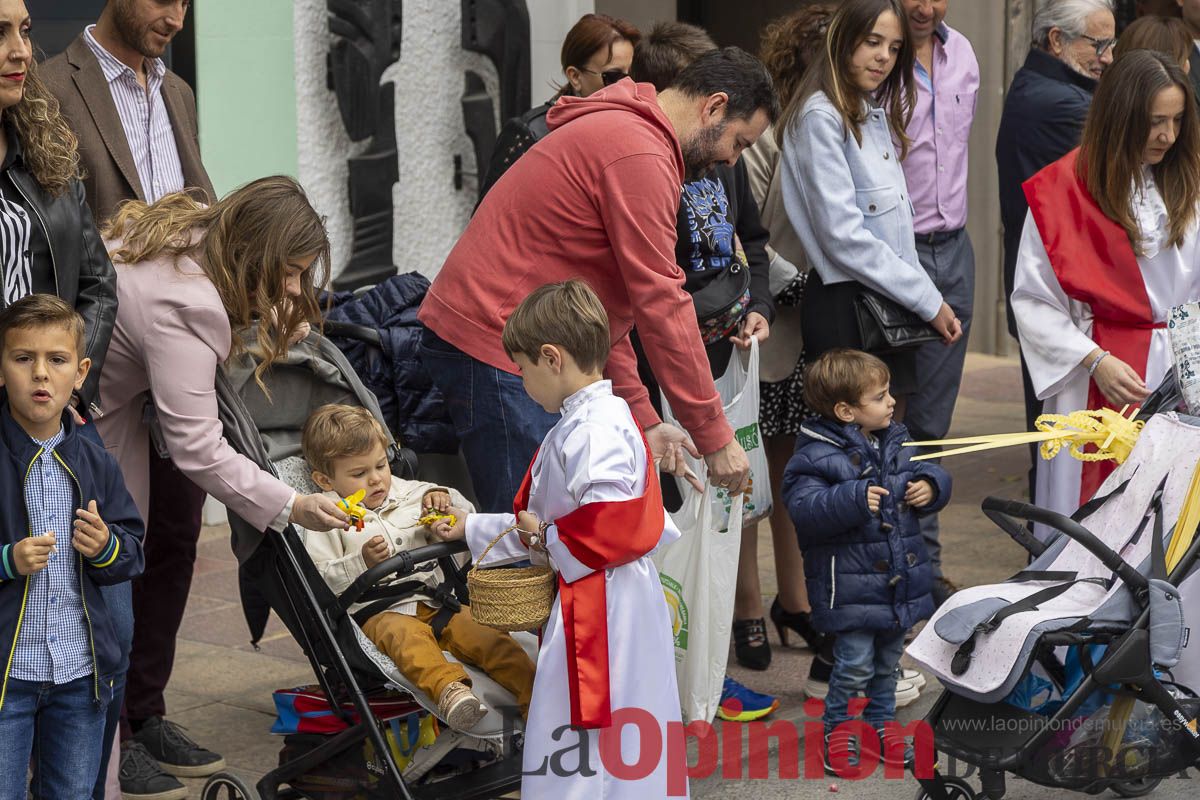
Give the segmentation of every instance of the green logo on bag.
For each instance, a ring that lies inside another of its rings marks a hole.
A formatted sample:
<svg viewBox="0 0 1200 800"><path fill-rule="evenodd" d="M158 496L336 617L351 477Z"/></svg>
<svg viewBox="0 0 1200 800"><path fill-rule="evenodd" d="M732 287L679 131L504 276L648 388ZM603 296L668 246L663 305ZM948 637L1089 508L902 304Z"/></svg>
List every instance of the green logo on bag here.
<svg viewBox="0 0 1200 800"><path fill-rule="evenodd" d="M660 579L671 617L671 621L675 647L684 650L688 648L688 609L683 599L682 586L675 580L663 573L659 573Z"/></svg>
<svg viewBox="0 0 1200 800"><path fill-rule="evenodd" d="M736 438L743 449L748 452L761 446L759 433L758 422L752 422L751 424L737 430L735 433Z"/></svg>

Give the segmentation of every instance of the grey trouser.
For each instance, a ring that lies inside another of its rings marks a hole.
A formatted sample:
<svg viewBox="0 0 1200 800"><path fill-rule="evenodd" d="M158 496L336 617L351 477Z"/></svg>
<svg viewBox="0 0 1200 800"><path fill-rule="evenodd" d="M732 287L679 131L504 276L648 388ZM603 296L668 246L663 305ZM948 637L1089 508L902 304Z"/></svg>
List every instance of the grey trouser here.
<svg viewBox="0 0 1200 800"><path fill-rule="evenodd" d="M973 310L975 274L974 252L966 229L917 235L917 252L920 262L961 322L964 334L955 344L947 346L939 342L923 344L917 352L917 391L909 396L904 421L914 441L932 440L945 438L949 430L962 377ZM941 577L941 552L937 514L921 517L921 529L936 577Z"/></svg>

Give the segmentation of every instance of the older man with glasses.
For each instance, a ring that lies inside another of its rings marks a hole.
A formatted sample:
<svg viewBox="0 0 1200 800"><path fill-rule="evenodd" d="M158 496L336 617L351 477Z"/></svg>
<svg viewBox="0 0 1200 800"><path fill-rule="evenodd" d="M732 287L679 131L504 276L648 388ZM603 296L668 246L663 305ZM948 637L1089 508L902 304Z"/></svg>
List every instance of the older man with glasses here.
<svg viewBox="0 0 1200 800"><path fill-rule="evenodd" d="M1105 68L1112 63L1115 40L1115 21L1112 0L1049 0L1039 5L1033 24L1033 45L1021 69L1016 73L1007 95L997 137L996 152L1002 220L1004 231L1004 274L1006 297L1011 297L1018 246L1028 206L1021 186L1027 179L1077 146L1097 82ZM1031 429L1042 408L1022 358L1027 426ZM1010 335L1018 336L1010 305L1007 318ZM1033 471L1031 467L1029 485L1033 496ZM1031 457L1036 461L1036 451L1031 447Z"/></svg>

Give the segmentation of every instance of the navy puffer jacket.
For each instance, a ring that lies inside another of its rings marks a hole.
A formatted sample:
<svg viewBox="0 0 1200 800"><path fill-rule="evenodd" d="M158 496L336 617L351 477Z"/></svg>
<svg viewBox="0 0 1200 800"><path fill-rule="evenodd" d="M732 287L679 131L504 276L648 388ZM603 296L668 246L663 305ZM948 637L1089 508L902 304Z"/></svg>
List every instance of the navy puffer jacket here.
<svg viewBox="0 0 1200 800"><path fill-rule="evenodd" d="M932 614L932 567L918 526L917 513L903 502L908 482L926 479L934 488L934 500L919 513L935 513L949 502L951 478L940 466L927 462L912 462L913 449L900 447L909 438L906 428L897 422L877 433L879 448L871 445L858 426L820 419L805 421L783 479L782 494L797 533L804 560L807 588L812 608L812 622L819 631L835 633L856 630L906 630ZM872 514L867 507L867 489L874 484L887 489L878 514Z"/></svg>
<svg viewBox="0 0 1200 800"><path fill-rule="evenodd" d="M330 338L342 351L366 387L376 395L388 427L404 446L421 453L458 453L459 444L440 391L435 387L418 354L423 327L417 319L417 311L429 287L429 281L417 272L392 277L359 296L344 292L334 295L334 307L327 316L329 320L349 322L378 330L382 340L382 352L366 343L334 337Z"/></svg>

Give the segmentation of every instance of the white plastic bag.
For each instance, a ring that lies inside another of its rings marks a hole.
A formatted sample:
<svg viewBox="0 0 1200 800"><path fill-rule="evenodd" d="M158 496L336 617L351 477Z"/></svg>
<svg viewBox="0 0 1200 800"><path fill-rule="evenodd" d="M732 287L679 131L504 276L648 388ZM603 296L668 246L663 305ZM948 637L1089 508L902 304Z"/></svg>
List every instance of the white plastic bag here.
<svg viewBox="0 0 1200 800"><path fill-rule="evenodd" d="M759 425L759 343L756 337L748 350L733 349L726 372L714 382L721 398L726 417L738 441L746 453L750 466L749 485L743 492L742 517L744 525L766 517L771 512L772 500L767 460ZM730 509L730 498L727 489L717 488L712 498L718 510L717 519L723 528ZM682 428L676 419L664 394L663 399L663 420ZM694 491L685 481L677 481L682 494ZM696 461L689 459L689 463L696 472Z"/></svg>
<svg viewBox="0 0 1200 800"><path fill-rule="evenodd" d="M711 720L717 711L726 671L741 534L741 496L734 497L732 514L720 514L725 519L734 521L728 526L717 523L717 509L722 508L714 488L706 484L705 492L699 493L685 483L683 507L671 517L682 534L680 539L655 553L654 558L671 614L680 702L684 721ZM703 481L708 477L702 461L692 466Z"/></svg>

